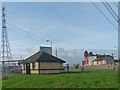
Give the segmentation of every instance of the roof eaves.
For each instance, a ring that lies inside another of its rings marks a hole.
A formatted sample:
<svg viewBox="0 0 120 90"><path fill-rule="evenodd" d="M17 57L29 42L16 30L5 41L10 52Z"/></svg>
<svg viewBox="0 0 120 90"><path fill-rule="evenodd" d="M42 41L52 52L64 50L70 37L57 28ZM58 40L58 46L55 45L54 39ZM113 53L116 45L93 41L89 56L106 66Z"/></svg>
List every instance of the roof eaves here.
<svg viewBox="0 0 120 90"><path fill-rule="evenodd" d="M37 60L33 60L29 61L22 61L21 64L24 64L37 62Z"/></svg>

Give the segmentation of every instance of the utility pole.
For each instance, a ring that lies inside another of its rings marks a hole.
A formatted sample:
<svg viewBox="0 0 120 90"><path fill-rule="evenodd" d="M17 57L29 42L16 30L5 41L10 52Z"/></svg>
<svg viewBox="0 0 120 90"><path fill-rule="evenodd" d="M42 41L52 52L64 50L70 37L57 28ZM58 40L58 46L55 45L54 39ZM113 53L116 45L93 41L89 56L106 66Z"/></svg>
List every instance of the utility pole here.
<svg viewBox="0 0 120 90"><path fill-rule="evenodd" d="M2 35L1 40L1 55L2 61L11 60L12 60L12 56L11 51L9 44L8 36L7 32L6 21L6 17L5 8L6 7L2 6L2 33L1 37ZM2 63L3 65L4 67L4 63ZM8 64L9 64L9 63L8 62ZM7 65L6 64L6 66L7 66Z"/></svg>
<svg viewBox="0 0 120 90"><path fill-rule="evenodd" d="M69 64L67 64L67 73L69 70Z"/></svg>
<svg viewBox="0 0 120 90"><path fill-rule="evenodd" d="M56 50L56 58L57 56L57 48Z"/></svg>
<svg viewBox="0 0 120 90"><path fill-rule="evenodd" d="M52 40L48 40L45 42L50 42L51 44L51 50L52 48ZM52 54L52 49L51 51L51 56Z"/></svg>
<svg viewBox="0 0 120 90"><path fill-rule="evenodd" d="M120 59L120 18L119 20L120 16L120 0L118 3L118 68L120 71L120 63L119 65Z"/></svg>

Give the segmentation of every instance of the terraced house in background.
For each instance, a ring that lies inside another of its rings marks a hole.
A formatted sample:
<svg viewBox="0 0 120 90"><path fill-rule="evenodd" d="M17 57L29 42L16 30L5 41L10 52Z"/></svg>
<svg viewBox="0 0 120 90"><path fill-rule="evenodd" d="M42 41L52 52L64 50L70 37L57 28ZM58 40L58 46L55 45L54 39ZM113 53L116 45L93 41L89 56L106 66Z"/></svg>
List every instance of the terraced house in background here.
<svg viewBox="0 0 120 90"><path fill-rule="evenodd" d="M42 52L40 51L38 52L24 60L25 61L20 62L22 63L22 73L27 74L43 74L56 73L60 73L64 71L63 64L64 62L65 64L65 61L58 58L45 52Z"/></svg>
<svg viewBox="0 0 120 90"><path fill-rule="evenodd" d="M88 51L85 51L84 54L84 61L82 61L81 65L100 65L111 64L115 64L115 60L113 56L113 53L112 56L110 55L106 55L105 53L102 55L97 54L93 54L93 52L89 52L88 54Z"/></svg>

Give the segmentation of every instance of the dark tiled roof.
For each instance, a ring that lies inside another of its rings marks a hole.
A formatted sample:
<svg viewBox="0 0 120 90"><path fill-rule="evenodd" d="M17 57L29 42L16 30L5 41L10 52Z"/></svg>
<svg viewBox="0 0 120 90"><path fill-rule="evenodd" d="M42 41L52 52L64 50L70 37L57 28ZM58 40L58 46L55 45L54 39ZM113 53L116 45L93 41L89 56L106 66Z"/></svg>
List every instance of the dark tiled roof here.
<svg viewBox="0 0 120 90"><path fill-rule="evenodd" d="M29 57L23 61L21 62L23 63L27 63L38 62L36 61L41 62L58 62L65 63L65 61L58 58L45 52L42 52L40 51L36 53Z"/></svg>
<svg viewBox="0 0 120 90"><path fill-rule="evenodd" d="M100 61L105 60L103 58L101 59L102 58L98 58L92 61Z"/></svg>
<svg viewBox="0 0 120 90"><path fill-rule="evenodd" d="M114 59L114 62L118 62L118 60Z"/></svg>
<svg viewBox="0 0 120 90"><path fill-rule="evenodd" d="M113 56L107 55L98 55L98 57L111 57Z"/></svg>
<svg viewBox="0 0 120 90"><path fill-rule="evenodd" d="M110 55L111 58L106 58L102 56L103 57L100 57L92 61L99 61L108 60L106 61L112 60L112 55L111 57Z"/></svg>

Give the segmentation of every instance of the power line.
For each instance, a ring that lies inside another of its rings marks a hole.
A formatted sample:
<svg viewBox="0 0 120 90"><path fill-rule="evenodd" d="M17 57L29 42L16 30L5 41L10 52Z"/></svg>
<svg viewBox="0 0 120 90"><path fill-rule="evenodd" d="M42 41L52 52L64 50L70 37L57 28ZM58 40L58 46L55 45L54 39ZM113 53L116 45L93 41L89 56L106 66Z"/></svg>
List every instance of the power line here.
<svg viewBox="0 0 120 90"><path fill-rule="evenodd" d="M118 8L118 5L113 1L115 0L112 0L116 7L117 6Z"/></svg>
<svg viewBox="0 0 120 90"><path fill-rule="evenodd" d="M29 35L30 37L31 35L32 40L34 37L35 40L40 41L40 39L45 40L47 39L42 38L37 35L25 30L20 28L16 26L11 24L12 23L8 23L9 26L13 26L15 30L21 31ZM34 36L37 36L38 38L37 40ZM12 28L12 30L13 30L13 29Z"/></svg>
<svg viewBox="0 0 120 90"><path fill-rule="evenodd" d="M105 2L114 14L119 20L119 17L118 16L109 4L110 3L106 2L106 0L104 0Z"/></svg>
<svg viewBox="0 0 120 90"><path fill-rule="evenodd" d="M47 33L39 30L39 29L35 27L35 28L31 26L35 26L33 24L29 23L24 20L19 21L15 19L14 22L15 20L18 24L19 23L20 26L25 26L25 28L29 29L33 29L33 32L35 30L39 31L38 34L40 32L46 34L48 34L46 35L52 38L52 39L56 39L56 40L58 39L54 38L56 36L52 35L49 31L49 34L47 31ZM8 17L12 19L10 21L14 20L13 19L12 16L10 16ZM17 18L17 17L16 16L16 18Z"/></svg>
<svg viewBox="0 0 120 90"><path fill-rule="evenodd" d="M101 3L106 7L106 8L116 21L117 23L118 21L114 15L104 2ZM101 1L102 1L103 0L101 0Z"/></svg>
<svg viewBox="0 0 120 90"><path fill-rule="evenodd" d="M112 0L115 5L118 9L119 11L120 7L113 1L115 0ZM118 15L118 24L120 24L120 17ZM119 4L119 3L118 2L118 4Z"/></svg>
<svg viewBox="0 0 120 90"><path fill-rule="evenodd" d="M24 32L24 34L26 34L33 39L40 42L40 39L34 37L34 34L31 33L27 31L22 29L15 26L14 27L14 29L13 28L9 27L8 28L12 30L14 30L15 28L15 32L16 30L19 31ZM13 26L13 25L9 23L8 25Z"/></svg>
<svg viewBox="0 0 120 90"><path fill-rule="evenodd" d="M31 28L31 27L30 26L30 28ZM34 30L35 30L35 29L34 28ZM26 33L27 33L27 32L26 31Z"/></svg>
<svg viewBox="0 0 120 90"><path fill-rule="evenodd" d="M57 35L53 34L54 33L48 32L47 33L39 30L37 29L41 27L36 27L34 28L32 26L36 26L36 24L33 25L33 23L30 23L30 22L26 22L26 20L24 19L21 20L22 24L24 24L25 26L27 25L28 27L30 27L30 29L33 28L33 30L35 29L35 30L38 30L40 32L44 33L44 34L47 34L47 36L51 37L52 39L57 40L57 41L60 40L60 39L54 37L59 37ZM12 21L14 19L15 16L14 17L12 16L11 15L9 17L11 17L12 18ZM17 13L19 13L21 9L17 10ZM61 39L63 39L63 37L60 36ZM21 17L24 17L24 16L21 16ZM16 18L19 18L19 17L16 17ZM17 20L17 23L18 23L18 20ZM45 22L43 21L43 22ZM17 8L18 9L18 8ZM19 11L19 12L18 11ZM13 18L12 17L13 17ZM47 18L46 18L47 19ZM19 22L20 22L20 21Z"/></svg>
<svg viewBox="0 0 120 90"><path fill-rule="evenodd" d="M104 0L105 2L111 10L115 15L117 17L118 17L114 10L112 8L106 0Z"/></svg>
<svg viewBox="0 0 120 90"><path fill-rule="evenodd" d="M24 32L25 33L31 37L33 39L40 42L40 39L44 41L45 41L47 40L34 33L30 32L18 27L19 26L12 25L12 23L8 23L8 25L14 27L15 30ZM66 44L66 46L60 43L55 43L58 45L69 48ZM13 30L13 29L12 28L12 30ZM34 36L35 36L35 37L34 38Z"/></svg>
<svg viewBox="0 0 120 90"><path fill-rule="evenodd" d="M18 25L22 26L26 26L24 27L27 28L29 30L29 29L38 30L39 31L39 29L38 29L35 27L36 28L31 27L35 25L31 25L33 24L27 22L23 20L22 19L20 23L20 21L15 19L14 22L15 20L18 24ZM60 41L57 39L53 37L58 37L51 34L47 32L47 36L49 36L54 39L55 40ZM64 43L64 45L59 42L55 44L57 44L58 45L69 48L67 44L65 45ZM9 21L11 21L15 18L12 18L11 14L10 16L11 20ZM36 33L33 34L36 35L41 36L39 34L39 33L34 34ZM71 42L70 44L68 41L69 45L71 44L72 46ZM46 39L43 40L46 41ZM33 33L32 31L31 34ZM38 38L41 39L40 37ZM29 32L31 31L27 31ZM52 37L50 36L52 35ZM23 21L24 21L24 22L23 23ZM11 22L11 24L12 24L12 23ZM14 26L15 26L15 25L14 24ZM17 27L18 29L18 26ZM23 30L23 29L22 28L22 30ZM25 31L26 31L26 30L25 29ZM43 33L44 33L44 32L43 31Z"/></svg>
<svg viewBox="0 0 120 90"><path fill-rule="evenodd" d="M45 33L47 36L50 36L50 38L51 38L57 41L64 40L64 37L62 37L62 35L58 37L56 34L54 34L52 32L48 32L47 33L45 32ZM36 25L33 25L32 23L29 22L26 22L26 20L24 19L21 20L22 23L25 27L30 27L30 29L33 28L33 30L37 30L37 28L40 28L40 27L38 27L36 28ZM69 46L71 43L67 41L65 41L69 43ZM35 26L35 28L33 28L32 26ZM41 32L42 30L38 30L39 31ZM20 9L16 11L20 11ZM10 15L10 17L14 17ZM21 17L24 17L24 16L21 16ZM18 20L17 20L17 23L18 23ZM29 26L26 26L26 24ZM19 12L17 12L18 14ZM11 20L13 20L13 18ZM18 18L18 17L17 17ZM44 22L44 21L43 21ZM44 33L44 32L43 33ZM57 37L57 38L56 38ZM60 38L60 39L59 38Z"/></svg>
<svg viewBox="0 0 120 90"><path fill-rule="evenodd" d="M111 23L113 27L117 29L117 28L112 22L101 10L90 0L89 0L100 13Z"/></svg>
<svg viewBox="0 0 120 90"><path fill-rule="evenodd" d="M63 39L64 40L64 38L63 37L60 37L61 39L58 39L56 37L58 37L58 36L56 36L56 35L49 32L46 33L46 32L42 32L40 29L38 29L39 27L37 28L36 27L32 27L32 26L35 26L32 23L29 23L23 20L20 21L20 20L17 20L16 19L14 21L18 22L16 24L18 24L19 26L25 26L25 28L28 28L25 30L26 31L26 30L34 29L32 31L34 31L35 30L36 31L37 30L37 31L40 31L42 34L41 35L42 35L43 33L51 38L53 40L59 41L59 40ZM62 45L63 46L63 44L61 44L60 42L56 43L56 44L61 46ZM10 15L10 17L11 18L10 21L12 21L13 20L13 17ZM35 32L34 35L36 34L40 36L39 32L38 33ZM11 24L14 22L11 22ZM39 39L42 39L39 37ZM45 42L47 39L46 40L44 39ZM69 46L71 43L69 43ZM18 18L17 16L16 18ZM32 34L33 32L31 32ZM67 45L66 46L68 48ZM65 44L64 45L65 46ZM15 25L14 25L15 26ZM30 32L30 31L29 31ZM67 41L68 42L68 41Z"/></svg>

